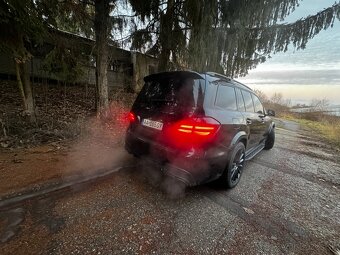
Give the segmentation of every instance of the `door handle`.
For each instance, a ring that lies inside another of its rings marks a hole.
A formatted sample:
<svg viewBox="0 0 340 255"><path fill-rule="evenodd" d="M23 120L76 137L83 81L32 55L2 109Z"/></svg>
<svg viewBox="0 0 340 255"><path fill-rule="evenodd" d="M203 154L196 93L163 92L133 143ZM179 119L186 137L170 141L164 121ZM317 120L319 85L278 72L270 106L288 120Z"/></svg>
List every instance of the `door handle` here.
<svg viewBox="0 0 340 255"><path fill-rule="evenodd" d="M265 115L262 114L258 116L261 120L261 122L262 124L266 122L265 121L264 118L265 120Z"/></svg>
<svg viewBox="0 0 340 255"><path fill-rule="evenodd" d="M261 123L265 123L265 116L263 115L259 115L260 120L261 118Z"/></svg>
<svg viewBox="0 0 340 255"><path fill-rule="evenodd" d="M247 118L246 121L247 125L251 125L252 123L251 119Z"/></svg>

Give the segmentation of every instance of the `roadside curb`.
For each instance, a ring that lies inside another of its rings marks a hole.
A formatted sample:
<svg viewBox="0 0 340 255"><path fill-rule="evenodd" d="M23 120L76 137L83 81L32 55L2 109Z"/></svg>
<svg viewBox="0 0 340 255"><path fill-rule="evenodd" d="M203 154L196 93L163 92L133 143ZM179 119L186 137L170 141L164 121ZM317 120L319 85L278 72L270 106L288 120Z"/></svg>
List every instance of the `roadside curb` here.
<svg viewBox="0 0 340 255"><path fill-rule="evenodd" d="M10 197L0 200L0 210L1 210L14 204L21 203L27 200L46 195L46 194L54 192L68 188L77 185L92 181L103 177L108 176L121 170L133 167L136 165L130 165L128 166L121 166L115 167L111 169L101 169L94 174L85 176L80 178L70 177L62 182L51 186L46 187L36 191L29 191L25 193L18 195L14 195Z"/></svg>

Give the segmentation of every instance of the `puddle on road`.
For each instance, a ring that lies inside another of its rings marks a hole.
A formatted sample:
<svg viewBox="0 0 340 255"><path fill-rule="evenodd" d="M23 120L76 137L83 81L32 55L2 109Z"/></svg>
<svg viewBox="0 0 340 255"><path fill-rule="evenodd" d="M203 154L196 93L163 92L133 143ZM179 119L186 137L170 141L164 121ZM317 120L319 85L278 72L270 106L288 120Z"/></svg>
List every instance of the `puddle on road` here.
<svg viewBox="0 0 340 255"><path fill-rule="evenodd" d="M24 208L20 207L18 207L14 209L8 209L10 210L0 212L0 217L3 222L2 222L0 230L0 240L3 244L9 240L18 233L20 229L20 225L24 220L26 212L25 212Z"/></svg>
<svg viewBox="0 0 340 255"><path fill-rule="evenodd" d="M64 219L53 215L53 209L55 205L55 201L61 197L68 196L76 192L79 192L89 187L90 184L101 180L115 173L122 168L116 169L116 168L111 171L107 171L103 173L92 176L79 180L75 180L42 190L21 195L0 201L0 242L3 243L7 242L20 232L20 225L24 222L27 210L35 222L45 225L49 231L53 233L58 231L64 224Z"/></svg>

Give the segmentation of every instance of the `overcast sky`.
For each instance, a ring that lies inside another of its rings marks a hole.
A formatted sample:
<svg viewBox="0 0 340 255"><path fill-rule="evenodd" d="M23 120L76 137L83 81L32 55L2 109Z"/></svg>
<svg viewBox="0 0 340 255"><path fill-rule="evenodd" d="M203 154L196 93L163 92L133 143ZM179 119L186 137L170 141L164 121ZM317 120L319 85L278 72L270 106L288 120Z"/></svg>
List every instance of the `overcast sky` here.
<svg viewBox="0 0 340 255"><path fill-rule="evenodd" d="M248 76L238 79L254 88L258 88L269 94L276 92L282 92L286 98L290 98L296 102L305 102L314 98L324 98L328 99L334 104L340 104L340 21L336 20L333 28L323 31L311 40L307 45L306 50L295 51L291 48L285 53L279 53L273 56L255 69L251 70ZM284 22L292 22L300 18L312 15L334 4L335 0L304 0L296 10ZM297 93L298 91L303 93L302 95ZM297 86L301 86L295 90Z"/></svg>

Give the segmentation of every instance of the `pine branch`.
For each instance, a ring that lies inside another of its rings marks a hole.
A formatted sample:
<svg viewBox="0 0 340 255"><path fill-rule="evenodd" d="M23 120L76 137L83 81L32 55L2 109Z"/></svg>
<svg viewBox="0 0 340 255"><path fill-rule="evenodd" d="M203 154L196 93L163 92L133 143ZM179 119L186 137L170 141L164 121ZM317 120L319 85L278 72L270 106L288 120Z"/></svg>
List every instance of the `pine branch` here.
<svg viewBox="0 0 340 255"><path fill-rule="evenodd" d="M94 7L95 5L94 1L96 0L92 1L94 0L78 0L79 2L79 3L87 5L90 5ZM64 1L65 2L68 0Z"/></svg>

